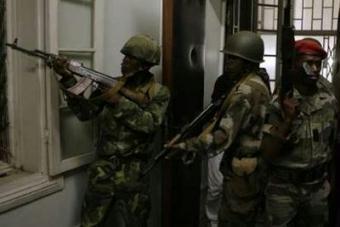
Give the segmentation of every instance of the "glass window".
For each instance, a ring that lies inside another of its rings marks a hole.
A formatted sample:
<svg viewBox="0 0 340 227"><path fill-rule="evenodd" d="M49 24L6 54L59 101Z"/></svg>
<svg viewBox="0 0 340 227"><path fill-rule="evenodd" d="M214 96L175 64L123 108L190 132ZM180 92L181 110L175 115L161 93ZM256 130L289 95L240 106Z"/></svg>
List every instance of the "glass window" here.
<svg viewBox="0 0 340 227"><path fill-rule="evenodd" d="M58 43L59 48L89 48L93 47L93 17L93 0L60 0L58 10Z"/></svg>

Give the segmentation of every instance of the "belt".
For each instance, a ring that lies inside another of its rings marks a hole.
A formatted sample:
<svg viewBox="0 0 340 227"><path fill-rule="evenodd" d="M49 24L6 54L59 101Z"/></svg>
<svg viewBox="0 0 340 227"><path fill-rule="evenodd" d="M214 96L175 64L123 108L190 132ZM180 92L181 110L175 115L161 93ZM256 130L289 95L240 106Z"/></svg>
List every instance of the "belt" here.
<svg viewBox="0 0 340 227"><path fill-rule="evenodd" d="M319 180L323 178L327 175L327 167L326 163L321 165L317 166L310 169L302 169L304 170L298 169L293 169L278 167L274 167L272 170L272 175L280 179L291 182L296 183L304 183L313 182Z"/></svg>

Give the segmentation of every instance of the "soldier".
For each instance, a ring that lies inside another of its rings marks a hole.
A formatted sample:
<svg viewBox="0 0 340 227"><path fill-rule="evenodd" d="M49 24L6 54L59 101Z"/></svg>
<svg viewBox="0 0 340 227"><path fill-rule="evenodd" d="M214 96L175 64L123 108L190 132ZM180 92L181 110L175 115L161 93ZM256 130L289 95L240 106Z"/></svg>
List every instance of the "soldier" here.
<svg viewBox="0 0 340 227"><path fill-rule="evenodd" d="M121 49L121 53L125 55L121 64L121 71L123 76L118 81L123 81L124 85L118 92L114 92L116 88L94 92L89 100L82 97L66 94L68 106L80 120L87 120L98 116L100 133L97 143L97 160L91 164L88 170L89 182L83 205L81 227L104 226L145 227L147 220L150 208L150 199L148 191L148 180L140 177L141 169L150 157L150 143L152 143L153 135L158 127L162 124L169 100L169 92L167 88L156 82L153 74L148 71L153 66L159 64L160 58L160 48L150 37L143 35L137 35L130 38ZM54 63L55 70L62 75L61 83L68 88L75 83L75 78L66 70L61 59ZM134 99L135 96L142 97L142 99Z"/></svg>
<svg viewBox="0 0 340 227"><path fill-rule="evenodd" d="M247 31L242 31L235 34L228 39L225 51L227 59L226 68L226 72L231 79L237 81L222 105L219 115L212 126L207 128L199 137L191 139L175 145L172 147L188 152L203 152L207 150L210 153L216 154L225 151L222 160L220 170L223 175L223 196L219 213L219 227L248 227L255 226L260 214L259 208L261 205L263 184L261 181L263 169L261 161L259 149L265 115L265 107L270 99L270 93L266 82L268 78L262 78L262 74L258 73L259 67L259 63L263 62L264 46L262 39L255 33Z"/></svg>
<svg viewBox="0 0 340 227"><path fill-rule="evenodd" d="M329 82L324 78L320 76L321 64L327 55L318 40L307 38L295 42L296 58L293 64L292 77L293 90L292 96L282 97L275 95L268 109L268 115L264 130L264 136L262 144L263 151L271 166L269 182L266 189L266 209L268 216L269 226L281 227L290 225L299 226L325 226L328 218L328 209L327 200L330 190L330 185L327 179L328 164L332 158L332 151L335 140L337 121L337 104Z"/></svg>
<svg viewBox="0 0 340 227"><path fill-rule="evenodd" d="M223 151L221 153L215 156L208 159L207 190L205 204L205 214L207 218L209 223L209 227L217 227L218 221L218 212L220 205L222 197L223 181L223 176L220 171L219 168L223 155ZM230 79L230 78L225 71L223 74L219 76L215 82L213 91L211 97L212 102L214 102L221 98L224 95L228 95L230 91L234 85L234 81Z"/></svg>

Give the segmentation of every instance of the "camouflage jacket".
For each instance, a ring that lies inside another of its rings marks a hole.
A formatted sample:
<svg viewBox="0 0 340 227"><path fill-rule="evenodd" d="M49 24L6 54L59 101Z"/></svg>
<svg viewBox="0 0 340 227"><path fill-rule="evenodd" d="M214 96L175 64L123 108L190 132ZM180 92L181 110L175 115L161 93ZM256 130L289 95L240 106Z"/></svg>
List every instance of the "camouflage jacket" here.
<svg viewBox="0 0 340 227"><path fill-rule="evenodd" d="M293 96L300 102L300 113L294 121L293 120L291 131L287 138L286 145L283 152L285 155L281 158L272 162L272 165L296 169L308 169L327 162L331 159L333 146L336 138L337 120L337 103L330 84L326 79L322 78L317 82L318 92L312 96L303 96L294 88ZM278 101L278 96L274 95L272 100L268 108L268 114L267 121L264 128L264 133L270 133L270 127L280 124L283 121L281 107Z"/></svg>
<svg viewBox="0 0 340 227"><path fill-rule="evenodd" d="M168 89L160 84L155 82L154 77L150 72L140 72L137 76L135 75L128 79L125 85L129 90L142 93L148 96L150 100L146 105L141 106L123 96L120 99L117 104L111 104L101 101L94 101L76 98L68 98L67 101L69 106L75 115L81 120L85 120L97 118L99 125L99 133L97 143L97 151L99 155L110 156L115 155L119 157L126 157L134 154L139 155L144 155L147 147L151 142L155 130L162 124L168 104L170 96Z"/></svg>
<svg viewBox="0 0 340 227"><path fill-rule="evenodd" d="M222 130L227 137L221 145L215 145L214 140L213 131L204 136L200 136L199 139L189 140L185 143L185 149L189 151L203 151L208 150L212 156L224 151L229 152L232 150L234 156L243 157L253 157L258 155L259 148L262 137L262 128L264 121L267 105L270 100L270 93L267 87L263 81L258 75L251 73L245 77L245 79L235 85L233 89L230 92L224 104L223 103L224 109L219 121L218 120L213 130Z"/></svg>

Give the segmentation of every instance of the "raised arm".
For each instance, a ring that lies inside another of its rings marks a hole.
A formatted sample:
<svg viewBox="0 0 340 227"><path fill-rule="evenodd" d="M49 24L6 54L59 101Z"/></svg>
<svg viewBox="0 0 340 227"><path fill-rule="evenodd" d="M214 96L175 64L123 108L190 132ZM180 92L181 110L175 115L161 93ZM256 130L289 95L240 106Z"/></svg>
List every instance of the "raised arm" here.
<svg viewBox="0 0 340 227"><path fill-rule="evenodd" d="M121 97L112 109L111 112L115 118L119 119L122 122L128 127L135 131L147 133L153 132L162 122L169 102L170 96L169 92L167 88L162 85L155 96L150 99L149 103L143 106L139 105L136 103L123 96Z"/></svg>

